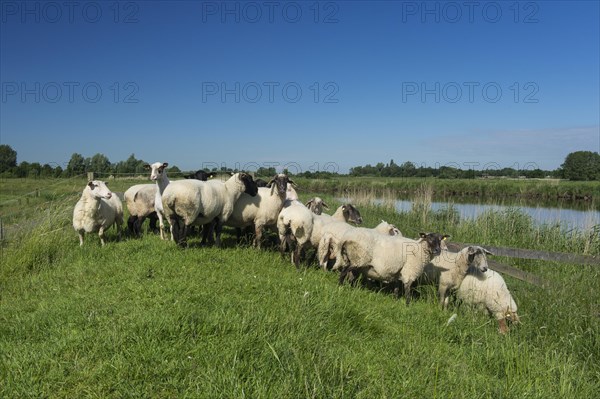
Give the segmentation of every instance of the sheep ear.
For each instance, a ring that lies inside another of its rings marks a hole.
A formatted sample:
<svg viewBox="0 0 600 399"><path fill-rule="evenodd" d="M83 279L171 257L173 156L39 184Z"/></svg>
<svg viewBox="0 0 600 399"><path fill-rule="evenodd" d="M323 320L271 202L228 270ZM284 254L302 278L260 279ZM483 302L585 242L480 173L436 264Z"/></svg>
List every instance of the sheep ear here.
<svg viewBox="0 0 600 399"><path fill-rule="evenodd" d="M442 240L446 240L450 238L452 236L448 235L443 235L442 238Z"/></svg>
<svg viewBox="0 0 600 399"><path fill-rule="evenodd" d="M93 181L89 181L88 184L88 186L91 187L89 188L93 190L95 187L95 185Z"/></svg>
<svg viewBox="0 0 600 399"><path fill-rule="evenodd" d="M297 188L298 186L290 179L288 179L288 183L290 183L293 187Z"/></svg>
<svg viewBox="0 0 600 399"><path fill-rule="evenodd" d="M150 170L151 168L151 166L149 164L145 164L143 167L145 168L143 169Z"/></svg>
<svg viewBox="0 0 600 399"><path fill-rule="evenodd" d="M311 205L313 201L313 199L311 199L304 205L308 208L310 208Z"/></svg>
<svg viewBox="0 0 600 399"><path fill-rule="evenodd" d="M483 252L488 255L495 255L494 253L482 247Z"/></svg>
<svg viewBox="0 0 600 399"><path fill-rule="evenodd" d="M427 235L427 233L421 232L420 231L419 236L421 239L425 239Z"/></svg>
<svg viewBox="0 0 600 399"><path fill-rule="evenodd" d="M322 202L323 207L327 209L329 209L329 206L324 202Z"/></svg>
<svg viewBox="0 0 600 399"><path fill-rule="evenodd" d="M164 168L168 167L169 164L165 162L165 163L162 164L163 169Z"/></svg>
<svg viewBox="0 0 600 399"><path fill-rule="evenodd" d="M469 255L473 255L477 253L477 248L472 246L468 246L470 247L467 247L467 252Z"/></svg>

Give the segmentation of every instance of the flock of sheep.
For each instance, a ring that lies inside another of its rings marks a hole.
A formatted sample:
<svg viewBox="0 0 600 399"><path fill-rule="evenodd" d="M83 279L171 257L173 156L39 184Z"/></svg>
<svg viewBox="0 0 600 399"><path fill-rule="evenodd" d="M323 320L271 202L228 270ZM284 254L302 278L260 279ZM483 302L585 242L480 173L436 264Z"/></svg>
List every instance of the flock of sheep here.
<svg viewBox="0 0 600 399"><path fill-rule="evenodd" d="M440 306L447 308L450 293L454 292L462 301L485 309L498 321L501 334L508 331L507 320L518 323L517 306L501 275L488 268L486 255L491 253L480 246L469 246L456 253L449 251L445 243L448 236L437 233L423 233L415 240L404 237L397 227L384 221L373 229L351 226L363 223L359 211L351 204L343 204L331 216L321 211L329 206L318 197L313 198L305 204L299 201L293 181L284 174L278 174L269 182L254 180L251 175L243 172L236 173L224 182L200 171L184 180L170 181L166 174L167 163L156 163L146 166L155 184L141 184L132 186L123 194L129 213L127 224L131 234L140 236L142 224L147 217L151 218L151 228L158 221L161 238L165 239L165 219L169 220L171 239L181 246L187 246L187 236L195 226L202 226L202 243L220 245L223 225L236 228L239 241L242 229L253 226L255 235L254 245L260 249L264 228L277 230L281 255L290 249L292 262L298 267L307 249L312 248L319 264L323 269L339 272L340 285L347 280L353 285L359 280L365 283L371 281L390 284L394 289L395 296L403 288L406 303L410 303L412 286L417 282L438 284ZM84 233L98 232L102 245L105 244L104 232L115 223L120 238L123 215L121 200L101 181L95 180L88 183L74 209L73 226L79 235L80 245L84 243Z"/></svg>

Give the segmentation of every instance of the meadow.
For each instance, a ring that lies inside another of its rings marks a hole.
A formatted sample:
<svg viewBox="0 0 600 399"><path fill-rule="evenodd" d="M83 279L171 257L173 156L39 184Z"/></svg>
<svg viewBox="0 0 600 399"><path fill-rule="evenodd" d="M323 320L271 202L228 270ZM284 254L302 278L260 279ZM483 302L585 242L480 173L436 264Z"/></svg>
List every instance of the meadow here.
<svg viewBox="0 0 600 399"><path fill-rule="evenodd" d="M65 180L1 180L0 211L8 234L0 247L0 398L50 397L339 398L427 397L442 398L592 398L600 391L600 317L599 266L491 257L551 281L548 290L504 276L517 302L522 323L503 336L497 333L497 322L484 314L455 302L447 312L438 307L434 286L417 287L418 298L408 306L384 290L338 286L337 276L306 265L298 271L272 247L262 250L236 244L232 232L225 233L223 249L198 247L199 237L192 238L190 248L181 249L149 232L139 239L124 236L119 242L113 229L108 232L108 244L101 248L97 236L88 236L82 249L71 226L71 212L85 182L84 178ZM381 218L397 225L407 237L425 230L450 234L453 241L595 255L600 255L600 226L590 231L564 230L558 226L536 225L517 209L487 213L474 220L462 220L451 207L434 212L428 207L433 189L420 184L412 212L397 213L386 206L372 206L368 200L359 205L366 226L373 227ZM299 194L303 201L318 193L334 208L336 195L303 183ZM117 192L139 181L117 179L109 184ZM453 312L458 314L454 322L446 324Z"/></svg>

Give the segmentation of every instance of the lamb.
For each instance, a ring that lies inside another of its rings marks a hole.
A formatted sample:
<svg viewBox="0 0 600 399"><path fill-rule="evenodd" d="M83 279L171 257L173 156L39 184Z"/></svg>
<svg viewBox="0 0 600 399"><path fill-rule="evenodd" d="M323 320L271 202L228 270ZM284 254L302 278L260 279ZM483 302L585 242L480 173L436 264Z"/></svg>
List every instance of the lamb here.
<svg viewBox="0 0 600 399"><path fill-rule="evenodd" d="M141 227L145 219L148 217L150 218L150 228L154 230L156 227L156 222L158 217L155 210L155 203L156 193L158 189L156 184L140 184L129 187L125 192L124 195L125 202L130 215L127 222L128 228L131 233L137 236L141 235Z"/></svg>
<svg viewBox="0 0 600 399"><path fill-rule="evenodd" d="M488 270L488 266L486 254L491 255L493 254L487 250L479 246L468 246L457 253L443 250L440 255L434 257L425 267L423 275L425 279L439 284L438 290L440 303L443 309L446 309L448 305L450 292L457 289L461 284L466 275L470 267L484 273Z"/></svg>
<svg viewBox="0 0 600 399"><path fill-rule="evenodd" d="M161 239L165 239L164 234L164 226L165 212L163 207L163 203L161 198L164 191L170 182L167 176L166 168L169 164L167 163L156 162L151 165L148 164L144 165L144 168L151 171L150 179L156 182L157 191L155 195L154 206L156 212L159 220L160 232ZM171 241L173 239L172 225L171 227Z"/></svg>
<svg viewBox="0 0 600 399"><path fill-rule="evenodd" d="M391 236L402 236L400 231L393 225L383 220L374 228L369 228L353 227L347 224L333 223L325 226L325 231L318 246L318 261L323 270L327 270L332 260L341 259L341 249L340 242L352 239L361 240L363 235L370 235L375 234ZM338 270L340 262L335 262L331 270Z"/></svg>
<svg viewBox="0 0 600 399"><path fill-rule="evenodd" d="M266 187L259 187L257 195L253 196L243 193L236 202L231 215L225 224L239 229L254 224L255 232L254 246L260 248L263 231L265 227L276 226L279 214L283 207L288 194L287 187L289 183L292 187L295 183L285 174L277 174L269 182L270 188Z"/></svg>
<svg viewBox="0 0 600 399"><path fill-rule="evenodd" d="M499 326L499 333L504 334L509 330L506 323L506 319L516 324L521 323L517 311L517 306L504 280L500 274L490 269L485 272L481 272L474 268L470 268L468 272L457 291L457 297L465 303L487 309L488 313L497 319Z"/></svg>
<svg viewBox="0 0 600 399"><path fill-rule="evenodd" d="M364 236L359 239L349 239L341 243L342 270L340 274L339 283L343 284L348 273L359 273L366 277L374 280L395 283L401 281L404 285L404 293L407 306L410 302L411 296L411 286L422 273L427 263L435 256L440 254L442 240L446 237L438 233L420 233L420 238L416 240L400 237L376 236L372 234L368 237ZM399 291L397 286L395 292L396 297Z"/></svg>
<svg viewBox="0 0 600 399"><path fill-rule="evenodd" d="M317 215L321 215L323 210L323 208L329 209L329 206L319 197L315 197L311 199L306 203L306 207L310 209L313 213Z"/></svg>
<svg viewBox="0 0 600 399"><path fill-rule="evenodd" d="M286 246L291 240L295 240L297 244L295 250L292 254L292 260L296 267L299 267L300 258L304 249L310 245L317 247L321 238L321 231L324 225L336 221L344 221L358 224L362 223L362 218L359 211L351 204L345 204L339 207L332 216L324 214L316 215L300 203L297 204L284 208L280 213L278 218L277 225L281 245L280 250L282 257Z"/></svg>
<svg viewBox="0 0 600 399"><path fill-rule="evenodd" d="M83 245L84 237L84 232L90 233L97 232L100 238L101 244L105 246L104 232L115 223L119 239L123 220L123 212L121 200L109 190L105 182L97 180L88 182L84 189L81 197L75 206L73 214L73 227L78 233L81 247Z"/></svg>
<svg viewBox="0 0 600 399"><path fill-rule="evenodd" d="M166 187L162 196L165 214L169 219L175 241L181 246L185 246L188 227L192 225L203 225L215 222L216 245L220 246L221 242L220 237L223 223L227 222L233 211L236 202L243 193L255 196L258 191L256 184L248 173L241 172L233 174L227 181L210 180L205 182L196 180L185 180L175 181ZM212 229L205 229L205 234L212 231Z"/></svg>

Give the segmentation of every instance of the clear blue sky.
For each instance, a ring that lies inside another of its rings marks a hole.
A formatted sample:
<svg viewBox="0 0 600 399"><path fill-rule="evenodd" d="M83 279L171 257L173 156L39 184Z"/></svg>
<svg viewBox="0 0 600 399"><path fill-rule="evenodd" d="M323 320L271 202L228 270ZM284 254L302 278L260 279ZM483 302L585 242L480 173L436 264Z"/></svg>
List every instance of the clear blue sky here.
<svg viewBox="0 0 600 399"><path fill-rule="evenodd" d="M228 167L295 163L304 171L311 167L346 172L349 167L393 159L397 164L408 160L420 165L475 165L478 169L485 166L558 168L568 153L577 150L600 151L600 10L598 1L482 2L376 2L349 1L331 2L225 2L163 1L105 2L1 2L0 77L1 84L0 143L11 145L18 153L18 161L65 164L75 151L87 157L100 152L114 162L125 159L132 153L148 162L165 161L187 170L224 164Z"/></svg>

